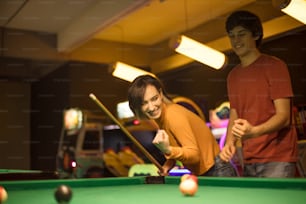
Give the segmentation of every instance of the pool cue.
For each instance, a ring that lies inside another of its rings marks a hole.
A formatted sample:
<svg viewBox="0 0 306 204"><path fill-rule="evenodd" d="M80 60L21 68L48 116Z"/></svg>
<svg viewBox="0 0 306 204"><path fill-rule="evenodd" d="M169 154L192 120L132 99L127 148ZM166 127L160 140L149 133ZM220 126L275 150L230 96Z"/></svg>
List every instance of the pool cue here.
<svg viewBox="0 0 306 204"><path fill-rule="evenodd" d="M114 116L97 98L94 94L91 93L89 96L109 117L118 125L121 129L132 141L153 164L162 172L163 172L163 168L155 158L137 141L134 137Z"/></svg>

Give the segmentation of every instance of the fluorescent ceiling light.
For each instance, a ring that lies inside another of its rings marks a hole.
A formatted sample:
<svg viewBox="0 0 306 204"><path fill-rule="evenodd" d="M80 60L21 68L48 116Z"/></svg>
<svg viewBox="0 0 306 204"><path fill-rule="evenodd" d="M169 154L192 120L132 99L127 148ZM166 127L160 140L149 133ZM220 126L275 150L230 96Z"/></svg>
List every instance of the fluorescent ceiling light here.
<svg viewBox="0 0 306 204"><path fill-rule="evenodd" d="M306 24L306 0L281 0L283 1L278 0L273 2L280 10L289 15L299 21L305 24Z"/></svg>
<svg viewBox="0 0 306 204"><path fill-rule="evenodd" d="M172 47L177 52L209 66L215 69L221 69L226 63L227 59L224 53L223 53L205 45L194 40L183 35L180 35L176 37L171 39L170 43L170 47Z"/></svg>
<svg viewBox="0 0 306 204"><path fill-rule="evenodd" d="M116 62L113 66L113 70L112 75L118 78L120 78L127 81L131 82L137 77L141 75L151 75L155 77L155 75L151 73L138 68L124 63L122 62Z"/></svg>

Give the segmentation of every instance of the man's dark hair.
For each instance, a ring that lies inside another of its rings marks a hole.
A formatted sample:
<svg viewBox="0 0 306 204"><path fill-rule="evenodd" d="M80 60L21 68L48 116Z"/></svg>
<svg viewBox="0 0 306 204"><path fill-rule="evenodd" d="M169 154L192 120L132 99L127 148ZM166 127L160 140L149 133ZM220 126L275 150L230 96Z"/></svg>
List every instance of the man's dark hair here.
<svg viewBox="0 0 306 204"><path fill-rule="evenodd" d="M258 16L248 11L241 10L233 13L227 18L226 25L226 30L228 33L237 26L241 26L250 31L254 37L258 35L258 39L256 41L256 46L259 47L263 37L263 29L261 21Z"/></svg>

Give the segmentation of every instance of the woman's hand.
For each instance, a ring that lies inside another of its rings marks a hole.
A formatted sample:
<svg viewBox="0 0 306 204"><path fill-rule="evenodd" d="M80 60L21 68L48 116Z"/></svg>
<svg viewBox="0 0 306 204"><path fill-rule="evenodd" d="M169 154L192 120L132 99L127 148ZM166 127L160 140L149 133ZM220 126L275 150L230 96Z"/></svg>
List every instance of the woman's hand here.
<svg viewBox="0 0 306 204"><path fill-rule="evenodd" d="M169 137L167 133L163 130L158 130L156 134L154 139L153 139L152 143L165 154L171 154L171 148L169 142Z"/></svg>
<svg viewBox="0 0 306 204"><path fill-rule="evenodd" d="M176 161L172 159L167 159L169 160L166 160L162 167L162 170L159 170L158 173L160 176L167 176L169 172L174 166L176 162Z"/></svg>
<svg viewBox="0 0 306 204"><path fill-rule="evenodd" d="M168 171L170 171L166 168L163 168L163 171L159 170L158 173L160 176L168 176Z"/></svg>
<svg viewBox="0 0 306 204"><path fill-rule="evenodd" d="M221 151L219 155L221 159L222 160L226 162L229 162L235 154L236 152L236 147L234 142L229 142L226 144L225 145Z"/></svg>

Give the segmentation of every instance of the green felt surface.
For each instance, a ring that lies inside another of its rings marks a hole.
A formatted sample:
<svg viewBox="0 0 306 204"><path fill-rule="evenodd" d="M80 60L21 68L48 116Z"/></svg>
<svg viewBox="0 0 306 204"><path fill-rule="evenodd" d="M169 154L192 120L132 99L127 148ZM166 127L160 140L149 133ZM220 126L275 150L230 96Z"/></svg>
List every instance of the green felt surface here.
<svg viewBox="0 0 306 204"><path fill-rule="evenodd" d="M0 173L39 173L43 171L35 170L30 170L16 169L0 169Z"/></svg>
<svg viewBox="0 0 306 204"><path fill-rule="evenodd" d="M161 204L165 203L170 204L229 204L266 204L302 204L306 202L306 179L269 179L229 178L199 178L199 186L198 191L195 196L191 197L183 196L179 190L178 186L180 181L180 177L165 177L165 184L146 184L146 177L131 177L129 178L114 178L92 179L62 180L15 181L0 182L0 185L4 186L7 190L9 197L6 204L20 204L24 203L31 204L56 204L54 197L54 191L58 185L63 184L70 186L73 192L73 197L70 204L95 204L134 204L142 202L146 204Z"/></svg>

